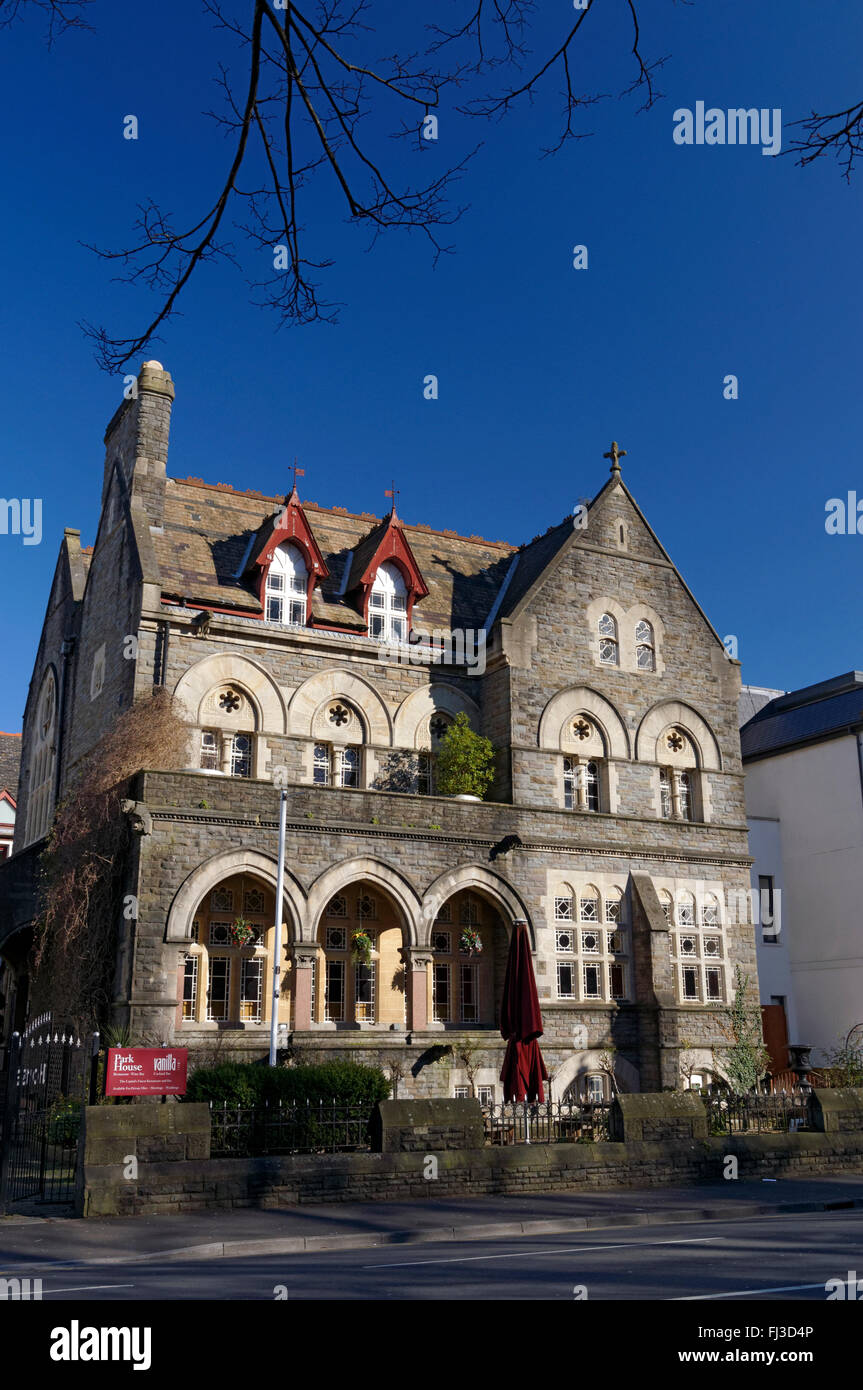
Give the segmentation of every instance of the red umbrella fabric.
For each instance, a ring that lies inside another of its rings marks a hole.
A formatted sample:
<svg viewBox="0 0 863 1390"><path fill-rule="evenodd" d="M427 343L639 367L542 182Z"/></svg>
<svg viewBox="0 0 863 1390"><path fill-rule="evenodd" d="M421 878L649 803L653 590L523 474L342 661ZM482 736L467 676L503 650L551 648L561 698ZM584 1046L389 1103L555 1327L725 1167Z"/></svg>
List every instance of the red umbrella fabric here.
<svg viewBox="0 0 863 1390"><path fill-rule="evenodd" d="M543 1081L549 1079L538 1042L544 1031L533 967L526 922L516 922L513 928L503 990L500 1030L508 1044L500 1079L503 1084L505 1101L544 1101Z"/></svg>

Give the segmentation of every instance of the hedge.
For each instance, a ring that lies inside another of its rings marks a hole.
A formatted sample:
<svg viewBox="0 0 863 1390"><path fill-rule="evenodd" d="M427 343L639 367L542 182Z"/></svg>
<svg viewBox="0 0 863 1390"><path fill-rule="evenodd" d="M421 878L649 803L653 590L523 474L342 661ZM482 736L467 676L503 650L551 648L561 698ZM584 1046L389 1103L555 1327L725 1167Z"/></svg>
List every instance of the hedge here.
<svg viewBox="0 0 863 1390"><path fill-rule="evenodd" d="M259 1064L223 1063L215 1067L198 1069L190 1076L185 1100L224 1103L241 1107L253 1107L264 1102L324 1102L371 1106L389 1097L391 1086L382 1069L349 1061L337 1060L320 1064L270 1068Z"/></svg>

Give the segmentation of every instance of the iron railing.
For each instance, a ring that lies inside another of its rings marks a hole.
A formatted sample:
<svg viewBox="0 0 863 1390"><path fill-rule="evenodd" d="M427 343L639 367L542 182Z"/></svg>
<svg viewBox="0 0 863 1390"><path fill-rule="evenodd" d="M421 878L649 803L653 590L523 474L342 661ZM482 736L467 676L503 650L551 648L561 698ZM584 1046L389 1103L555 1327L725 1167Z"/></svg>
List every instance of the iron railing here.
<svg viewBox="0 0 863 1390"><path fill-rule="evenodd" d="M709 1132L714 1135L749 1132L764 1133L768 1132L781 1133L811 1128L810 1091L798 1089L794 1091L777 1091L767 1094L750 1093L738 1097L727 1091L718 1092L702 1091L702 1098L708 1114Z"/></svg>
<svg viewBox="0 0 863 1390"><path fill-rule="evenodd" d="M73 1200L82 1108L89 1090L92 1101L92 1060L99 1035L83 1039L70 1030L55 1029L49 1014L36 1019L22 1037L13 1033L2 1074L4 1097L0 1135L0 1213L20 1199L31 1198L50 1203L65 1203Z"/></svg>
<svg viewBox="0 0 863 1390"><path fill-rule="evenodd" d="M211 1156L216 1157L234 1157L367 1151L370 1146L370 1125L373 1107L368 1104L353 1105L310 1101L290 1104L279 1103L245 1107L210 1102L211 1124Z"/></svg>
<svg viewBox="0 0 863 1390"><path fill-rule="evenodd" d="M608 1141L610 1102L548 1101L541 1102L512 1102L482 1105L486 1145L505 1145L527 1143L548 1144L562 1142L599 1142Z"/></svg>

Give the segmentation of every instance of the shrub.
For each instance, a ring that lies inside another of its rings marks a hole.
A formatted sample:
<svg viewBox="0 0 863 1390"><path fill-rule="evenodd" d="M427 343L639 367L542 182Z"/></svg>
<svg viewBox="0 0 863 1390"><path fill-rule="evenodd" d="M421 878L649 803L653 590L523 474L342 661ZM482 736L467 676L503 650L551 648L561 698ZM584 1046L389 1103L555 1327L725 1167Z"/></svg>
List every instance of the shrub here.
<svg viewBox="0 0 863 1390"><path fill-rule="evenodd" d="M326 1102L347 1105L373 1105L390 1095L390 1082L381 1069L345 1060L336 1060L316 1065L273 1068L256 1064L226 1063L210 1068L199 1068L189 1078L186 1101L210 1101L243 1107L253 1107L265 1102L282 1103Z"/></svg>
<svg viewBox="0 0 863 1390"><path fill-rule="evenodd" d="M470 794L483 798L494 778L494 749L490 740L474 732L465 713L460 711L445 733L435 757L436 785L438 793L442 795Z"/></svg>

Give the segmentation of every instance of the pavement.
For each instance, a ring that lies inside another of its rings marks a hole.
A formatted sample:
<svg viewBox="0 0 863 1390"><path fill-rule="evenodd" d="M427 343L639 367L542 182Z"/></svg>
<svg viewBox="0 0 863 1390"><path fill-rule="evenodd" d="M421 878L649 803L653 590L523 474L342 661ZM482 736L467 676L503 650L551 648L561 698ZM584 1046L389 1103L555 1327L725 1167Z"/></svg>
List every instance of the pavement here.
<svg viewBox="0 0 863 1390"><path fill-rule="evenodd" d="M305 1205L278 1209L237 1209L137 1218L74 1219L60 1209L41 1208L31 1203L0 1219L0 1275L99 1265L295 1255L399 1245L500 1240L523 1236L542 1238L605 1228L657 1226L715 1221L734 1222L800 1214L863 1209L862 1175L774 1181L755 1180L647 1189L354 1204Z"/></svg>

